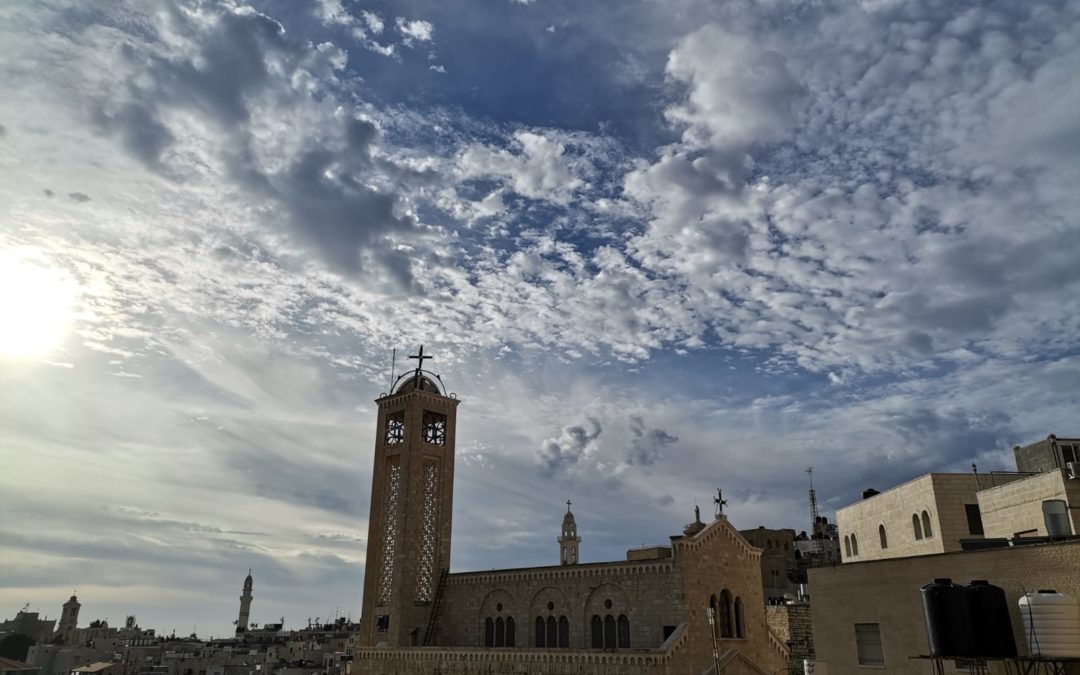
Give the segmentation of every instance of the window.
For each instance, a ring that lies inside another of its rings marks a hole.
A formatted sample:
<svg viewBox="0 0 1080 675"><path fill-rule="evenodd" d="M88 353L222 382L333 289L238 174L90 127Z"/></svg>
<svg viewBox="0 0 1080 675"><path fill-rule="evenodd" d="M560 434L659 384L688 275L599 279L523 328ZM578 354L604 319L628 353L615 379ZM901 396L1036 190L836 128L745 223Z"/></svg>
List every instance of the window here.
<svg viewBox="0 0 1080 675"><path fill-rule="evenodd" d="M928 512L924 510L921 517L923 534L927 539L933 536L930 519Z"/></svg>
<svg viewBox="0 0 1080 675"><path fill-rule="evenodd" d="M607 615L604 619L604 640L605 648L611 649L615 647L616 643L616 623L614 617L611 615Z"/></svg>
<svg viewBox="0 0 1080 675"><path fill-rule="evenodd" d="M859 555L858 543L856 534L852 533L851 538L852 555L856 557Z"/></svg>
<svg viewBox="0 0 1080 675"><path fill-rule="evenodd" d="M485 647L493 647L495 643L495 630L493 621L490 617L485 620L484 629L484 643Z"/></svg>
<svg viewBox="0 0 1080 675"><path fill-rule="evenodd" d="M886 530L884 525L880 523L878 533L879 531L879 541L881 549L888 549L888 544Z"/></svg>
<svg viewBox="0 0 1080 675"><path fill-rule="evenodd" d="M558 623L558 647L563 648L569 648L569 623L566 616L560 616Z"/></svg>
<svg viewBox="0 0 1080 675"><path fill-rule="evenodd" d="M1063 463L1066 464L1080 460L1080 446L1066 445L1061 446L1062 451Z"/></svg>
<svg viewBox="0 0 1080 675"><path fill-rule="evenodd" d="M738 638L745 638L745 632L743 614L743 607L741 598L736 598L734 604L734 622L735 636Z"/></svg>
<svg viewBox="0 0 1080 675"><path fill-rule="evenodd" d="M538 616L535 621L535 637L534 646L538 648L542 648L546 646L545 633L545 623L543 618Z"/></svg>
<svg viewBox="0 0 1080 675"><path fill-rule="evenodd" d="M593 615L591 622L592 646L595 649L602 649L604 645L603 638L603 626L602 619L597 615Z"/></svg>
<svg viewBox="0 0 1080 675"><path fill-rule="evenodd" d="M923 536L920 520L918 514L912 514L912 524L913 528L914 536L916 540L921 540Z"/></svg>
<svg viewBox="0 0 1080 675"><path fill-rule="evenodd" d="M549 648L553 648L558 646L558 625L554 616L548 616L546 624L546 641L545 646Z"/></svg>
<svg viewBox="0 0 1080 675"><path fill-rule="evenodd" d="M720 598L720 605L718 609L720 628L720 637L725 638L733 638L734 634L732 622L733 616L733 600L731 594L728 590L724 589L721 593Z"/></svg>
<svg viewBox="0 0 1080 675"><path fill-rule="evenodd" d="M852 555L850 536L845 535L844 539L844 543L845 555L850 558Z"/></svg>
<svg viewBox="0 0 1080 675"><path fill-rule="evenodd" d="M404 442L404 411L389 414L387 419L386 436L385 440L387 445L396 445Z"/></svg>
<svg viewBox="0 0 1080 675"><path fill-rule="evenodd" d="M984 530L979 505L977 504L964 504L968 525L969 533L973 535L984 535Z"/></svg>
<svg viewBox="0 0 1080 675"><path fill-rule="evenodd" d="M423 439L425 443L436 445L444 445L446 436L446 425L447 419L445 415L429 411L424 411L423 416L422 428L423 432Z"/></svg>
<svg viewBox="0 0 1080 675"><path fill-rule="evenodd" d="M495 621L494 647L505 647L505 621L499 616Z"/></svg>
<svg viewBox="0 0 1080 675"><path fill-rule="evenodd" d="M617 620L618 646L620 648L629 648L630 644L630 627L628 617L625 615L620 615Z"/></svg>
<svg viewBox="0 0 1080 675"><path fill-rule="evenodd" d="M508 647L512 647L516 646L516 636L515 623L513 617L509 617L506 619L505 630L505 645Z"/></svg>
<svg viewBox="0 0 1080 675"><path fill-rule="evenodd" d="M879 624L875 623L854 624L858 664L863 666L884 667L885 662Z"/></svg>

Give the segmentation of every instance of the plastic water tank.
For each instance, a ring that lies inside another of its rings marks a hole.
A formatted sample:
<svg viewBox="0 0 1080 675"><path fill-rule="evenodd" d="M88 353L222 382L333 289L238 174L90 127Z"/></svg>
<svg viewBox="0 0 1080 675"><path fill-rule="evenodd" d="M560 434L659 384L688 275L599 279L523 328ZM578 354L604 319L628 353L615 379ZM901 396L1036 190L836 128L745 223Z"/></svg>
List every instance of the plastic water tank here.
<svg viewBox="0 0 1080 675"><path fill-rule="evenodd" d="M1023 596L1019 600L1020 611L1026 638L1032 655L1058 658L1069 657L1080 658L1080 602L1054 590L1040 590Z"/></svg>
<svg viewBox="0 0 1080 675"><path fill-rule="evenodd" d="M926 625L930 655L937 657L967 657L976 656L971 617L968 607L966 588L953 584L950 578L935 578L933 582L921 588L924 618Z"/></svg>
<svg viewBox="0 0 1080 675"><path fill-rule="evenodd" d="M966 589L967 602L972 624L975 656L997 658L1014 658L1018 655L1010 617L1008 601L1004 590L984 580L972 580Z"/></svg>

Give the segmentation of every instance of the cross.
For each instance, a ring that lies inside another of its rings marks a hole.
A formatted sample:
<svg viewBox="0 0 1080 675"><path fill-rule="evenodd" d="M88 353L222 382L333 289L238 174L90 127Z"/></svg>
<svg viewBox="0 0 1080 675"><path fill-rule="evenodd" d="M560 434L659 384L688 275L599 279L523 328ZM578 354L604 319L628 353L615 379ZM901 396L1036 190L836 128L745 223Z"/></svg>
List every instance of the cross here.
<svg viewBox="0 0 1080 675"><path fill-rule="evenodd" d="M418 360L418 364L415 373L416 384L419 384L420 373L422 369L424 359L434 358L430 355L424 356L423 345L421 345L417 355L409 355L408 358Z"/></svg>
<svg viewBox="0 0 1080 675"><path fill-rule="evenodd" d="M568 499L566 503L568 508L568 514L570 511L570 507L572 503L570 499Z"/></svg>
<svg viewBox="0 0 1080 675"><path fill-rule="evenodd" d="M717 492L717 496L713 500L716 507L716 517L720 517L723 513L723 507L729 503L722 498L722 490L718 489Z"/></svg>

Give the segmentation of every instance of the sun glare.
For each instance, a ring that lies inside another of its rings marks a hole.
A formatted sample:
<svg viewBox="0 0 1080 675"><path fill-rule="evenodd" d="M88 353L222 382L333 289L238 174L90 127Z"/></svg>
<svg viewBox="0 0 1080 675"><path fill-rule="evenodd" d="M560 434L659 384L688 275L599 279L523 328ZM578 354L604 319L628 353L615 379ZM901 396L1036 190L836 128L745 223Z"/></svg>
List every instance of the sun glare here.
<svg viewBox="0 0 1080 675"><path fill-rule="evenodd" d="M68 273L49 265L48 259L38 251L24 249L0 251L0 359L30 359L43 356L57 347L63 339L73 318L76 284Z"/></svg>

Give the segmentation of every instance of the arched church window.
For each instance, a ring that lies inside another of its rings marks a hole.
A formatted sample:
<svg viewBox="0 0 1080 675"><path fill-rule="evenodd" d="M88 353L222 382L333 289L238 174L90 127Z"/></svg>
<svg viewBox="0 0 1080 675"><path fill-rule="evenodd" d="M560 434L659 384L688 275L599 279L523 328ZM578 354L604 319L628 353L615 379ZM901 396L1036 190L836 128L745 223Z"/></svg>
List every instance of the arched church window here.
<svg viewBox="0 0 1080 675"><path fill-rule="evenodd" d="M616 646L616 623L614 617L609 614L604 618L604 643L605 649L614 649Z"/></svg>
<svg viewBox="0 0 1080 675"><path fill-rule="evenodd" d="M535 620L535 647L542 648L546 646L546 641L545 637L546 633L545 628L545 620L539 616Z"/></svg>
<svg viewBox="0 0 1080 675"><path fill-rule="evenodd" d="M558 634L557 636L558 627L557 622L554 616L548 616L546 624L547 633L546 636L546 642L545 646L549 648L553 648L558 646Z"/></svg>
<svg viewBox="0 0 1080 675"><path fill-rule="evenodd" d="M741 598L736 597L734 603L734 619L735 637L740 638L745 638L745 631L743 611L743 606Z"/></svg>
<svg viewBox="0 0 1080 675"><path fill-rule="evenodd" d="M851 537L851 541L852 555L857 557L859 554L858 542L856 534L852 533Z"/></svg>
<svg viewBox="0 0 1080 675"><path fill-rule="evenodd" d="M619 615L617 622L617 628L618 648L629 648L630 644L630 626L628 618L626 615Z"/></svg>
<svg viewBox="0 0 1080 675"><path fill-rule="evenodd" d="M879 541L881 549L888 549L888 543L886 530L884 525L880 523L879 528Z"/></svg>
<svg viewBox="0 0 1080 675"><path fill-rule="evenodd" d="M490 617L485 620L484 629L484 641L485 647L493 647L495 643L495 633L493 620Z"/></svg>
<svg viewBox="0 0 1080 675"><path fill-rule="evenodd" d="M446 427L447 419L446 415L425 410L423 414L422 425L423 439L425 443L436 445L444 445L446 438Z"/></svg>
<svg viewBox="0 0 1080 675"><path fill-rule="evenodd" d="M923 536L920 520L918 514L912 514L912 524L915 540L922 540Z"/></svg>
<svg viewBox="0 0 1080 675"><path fill-rule="evenodd" d="M931 525L930 517L927 511L924 510L922 513L922 525L923 533L926 538L929 538L933 536Z"/></svg>
<svg viewBox="0 0 1080 675"><path fill-rule="evenodd" d="M505 633L505 645L508 647L516 647L516 632L514 619L511 617L506 618Z"/></svg>
<svg viewBox="0 0 1080 675"><path fill-rule="evenodd" d="M720 637L725 638L730 638L734 636L732 623L733 615L733 601L731 593L726 588L721 592L720 599L719 615L720 623Z"/></svg>
<svg viewBox="0 0 1080 675"><path fill-rule="evenodd" d="M558 623L558 647L563 648L569 648L569 622L566 616L560 616Z"/></svg>
<svg viewBox="0 0 1080 675"><path fill-rule="evenodd" d="M495 621L495 634L494 647L505 647L505 623L502 617L498 617Z"/></svg>
<svg viewBox="0 0 1080 675"><path fill-rule="evenodd" d="M388 415L385 440L387 445L395 445L404 442L404 412L402 411Z"/></svg>
<svg viewBox="0 0 1080 675"><path fill-rule="evenodd" d="M602 649L604 645L603 640L603 622L599 615L593 615L591 622L592 647L596 649Z"/></svg>

